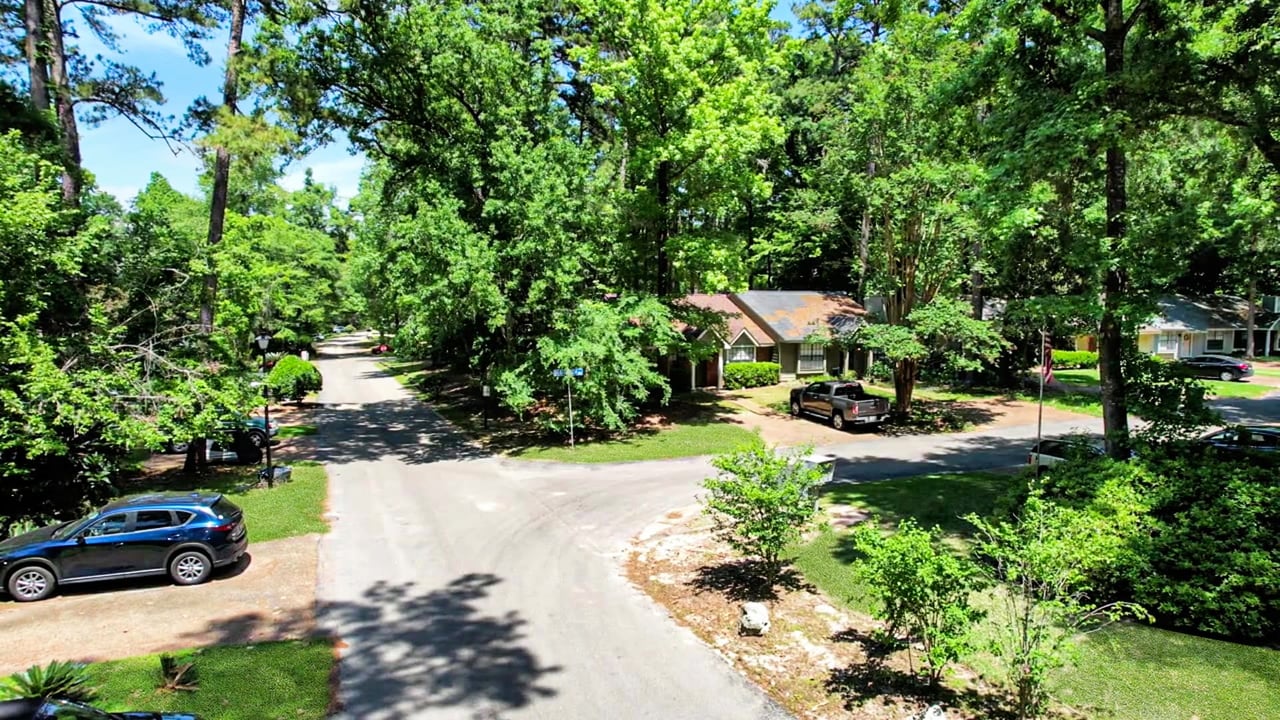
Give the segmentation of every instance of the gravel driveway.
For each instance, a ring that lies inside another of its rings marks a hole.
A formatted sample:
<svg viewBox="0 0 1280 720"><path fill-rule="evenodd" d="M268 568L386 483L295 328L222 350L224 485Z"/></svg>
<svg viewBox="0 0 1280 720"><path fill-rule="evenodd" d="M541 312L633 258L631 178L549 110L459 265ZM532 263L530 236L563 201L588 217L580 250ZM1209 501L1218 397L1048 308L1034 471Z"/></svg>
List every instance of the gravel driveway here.
<svg viewBox="0 0 1280 720"><path fill-rule="evenodd" d="M309 535L249 545L249 562L218 573L210 583L188 587L174 586L161 579L125 584L114 583L74 586L46 601L23 604L0 599L0 676L54 660L98 661L213 644L247 643L303 637L314 631L314 618L318 535Z"/></svg>

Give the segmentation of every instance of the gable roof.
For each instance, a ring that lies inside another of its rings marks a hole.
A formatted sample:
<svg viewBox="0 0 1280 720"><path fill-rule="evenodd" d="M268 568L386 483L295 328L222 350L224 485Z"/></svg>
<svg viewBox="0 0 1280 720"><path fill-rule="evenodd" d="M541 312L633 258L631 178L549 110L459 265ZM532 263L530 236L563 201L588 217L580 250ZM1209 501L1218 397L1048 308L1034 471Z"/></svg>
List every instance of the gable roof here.
<svg viewBox="0 0 1280 720"><path fill-rule="evenodd" d="M732 299L741 307L778 342L802 342L815 334L848 332L862 325L866 310L847 295L839 292L754 290L732 295Z"/></svg>
<svg viewBox="0 0 1280 720"><path fill-rule="evenodd" d="M728 331L728 337L723 339L727 343L734 343L744 331L748 333L758 346L774 346L773 338L734 302L730 295L724 293L712 294L695 293L684 296L683 301L687 304L724 315ZM682 328L686 332L693 331L698 335L697 328Z"/></svg>
<svg viewBox="0 0 1280 720"><path fill-rule="evenodd" d="M1213 329L1247 329L1247 318L1248 304L1246 300L1231 296L1221 296L1194 298L1182 295L1170 295L1159 298L1157 314L1142 325L1142 329L1158 331L1205 331ZM1263 312L1257 308L1256 326L1275 318L1273 314Z"/></svg>

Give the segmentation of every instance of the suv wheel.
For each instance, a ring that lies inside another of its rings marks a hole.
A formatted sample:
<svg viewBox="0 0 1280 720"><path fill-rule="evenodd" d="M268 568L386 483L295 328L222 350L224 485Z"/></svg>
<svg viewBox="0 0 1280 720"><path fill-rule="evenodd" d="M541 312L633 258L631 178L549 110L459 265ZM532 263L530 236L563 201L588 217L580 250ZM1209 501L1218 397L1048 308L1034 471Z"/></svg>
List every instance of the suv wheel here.
<svg viewBox="0 0 1280 720"><path fill-rule="evenodd" d="M204 553L197 551L185 551L177 554L169 562L169 573L173 581L179 585L196 585L207 580L212 570L212 563Z"/></svg>
<svg viewBox="0 0 1280 720"><path fill-rule="evenodd" d="M51 571L42 566L32 566L20 567L9 576L7 588L12 598L19 602L30 602L42 600L50 596L56 588L56 579Z"/></svg>
<svg viewBox="0 0 1280 720"><path fill-rule="evenodd" d="M259 430L252 430L248 432L248 437L254 446L261 448L265 448L267 442L268 442L266 433Z"/></svg>
<svg viewBox="0 0 1280 720"><path fill-rule="evenodd" d="M798 417L801 413L801 407L799 401L792 401L790 404L790 411L792 416L796 416Z"/></svg>
<svg viewBox="0 0 1280 720"><path fill-rule="evenodd" d="M1221 380L1225 382L1229 382L1235 380L1236 378L1234 373L1230 371L1222 371L1219 376Z"/></svg>
<svg viewBox="0 0 1280 720"><path fill-rule="evenodd" d="M835 411L832 416L831 421L833 428L841 431L845 429L845 419L842 412L838 411Z"/></svg>

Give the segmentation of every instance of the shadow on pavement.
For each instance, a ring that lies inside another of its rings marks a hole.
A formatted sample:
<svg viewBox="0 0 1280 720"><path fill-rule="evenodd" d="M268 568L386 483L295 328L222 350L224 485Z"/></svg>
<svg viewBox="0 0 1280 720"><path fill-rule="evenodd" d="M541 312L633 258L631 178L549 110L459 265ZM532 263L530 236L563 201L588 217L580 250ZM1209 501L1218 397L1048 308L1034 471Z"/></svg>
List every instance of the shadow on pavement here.
<svg viewBox="0 0 1280 720"><path fill-rule="evenodd" d="M857 455L841 451L824 454L837 458L832 483L854 483L946 472L974 472L1025 464L1034 439L1024 438L1007 438L987 435L956 438L940 438L931 446L921 447L912 459L879 456L874 454ZM1054 437L1052 433L1046 432L1044 437Z"/></svg>
<svg viewBox="0 0 1280 720"><path fill-rule="evenodd" d="M308 438L314 460L327 463L342 463L377 460L386 457L393 457L412 466L440 461L491 458L491 453L477 446L414 397L355 405L326 406L314 412L314 421L322 430Z"/></svg>
<svg viewBox="0 0 1280 720"><path fill-rule="evenodd" d="M344 716L365 719L411 717L430 708L462 707L472 710L474 719L497 718L504 711L528 706L538 699L555 696L558 691L545 684L546 676L562 671L560 667L542 665L532 651L522 645L524 620L515 610L499 615L486 615L478 605L502 579L494 575L474 573L458 577L443 587L422 592L413 583L395 584L380 582L367 589L358 602L336 601L321 603L318 611L322 626L334 630L339 646L350 645L341 667L341 684L344 689ZM277 635L282 627L303 626L307 618L248 615L221 621L204 636L217 644L247 644L269 624Z"/></svg>

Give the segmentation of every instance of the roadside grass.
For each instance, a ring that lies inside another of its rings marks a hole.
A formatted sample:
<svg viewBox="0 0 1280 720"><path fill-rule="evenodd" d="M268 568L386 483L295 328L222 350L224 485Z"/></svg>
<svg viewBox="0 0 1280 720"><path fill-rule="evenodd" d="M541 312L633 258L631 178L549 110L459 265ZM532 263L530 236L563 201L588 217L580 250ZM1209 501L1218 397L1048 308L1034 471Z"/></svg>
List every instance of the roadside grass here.
<svg viewBox="0 0 1280 720"><path fill-rule="evenodd" d="M724 453L753 442L757 434L735 424L723 422L700 424L676 425L671 428L638 433L617 439L595 440L572 447L564 446L546 446L514 449L509 455L519 459L583 463L590 464L666 459Z"/></svg>
<svg viewBox="0 0 1280 720"><path fill-rule="evenodd" d="M1077 666L1063 670L1055 678L1055 697L1078 710L1088 708L1088 715L1127 720L1198 717L1202 720L1271 719L1280 705L1280 651L1199 637L1135 624L1121 624L1083 638ZM966 553L973 528L959 517L970 512L989 514L1000 496L1020 479L1014 475L978 473L923 476L839 486L824 495L825 504L847 504L879 517L886 528L906 517L913 517L924 527L940 526L949 546ZM809 541L793 549L794 565L807 579L834 600L858 612L870 614L874 603L865 586L856 578L852 565L858 558L847 531L827 527ZM980 606L992 602L986 594L974 599ZM987 664L981 657L975 665Z"/></svg>
<svg viewBox="0 0 1280 720"><path fill-rule="evenodd" d="M1249 399L1261 397L1277 389L1273 387L1251 383L1247 380L1235 382L1224 382L1219 380L1199 379L1212 395L1221 398L1238 398ZM1099 383L1099 374L1097 369L1075 369L1054 371L1055 378L1065 383L1091 387L1097 387ZM1275 371L1275 376L1280 376L1280 371ZM1256 370L1255 373L1263 374Z"/></svg>
<svg viewBox="0 0 1280 720"><path fill-rule="evenodd" d="M131 710L190 713L217 720L320 720L327 717L331 704L331 678L335 661L332 643L326 640L307 640L256 644L251 646L220 646L176 653L182 662L194 661L199 683L196 691L164 691L157 689L160 679L159 655L151 655L92 664L90 670L93 684L100 686L99 707L112 712Z"/></svg>
<svg viewBox="0 0 1280 720"><path fill-rule="evenodd" d="M207 474L192 476L179 472L138 478L122 488L129 494L159 491L196 491L221 493L243 510L252 542L262 542L312 533L326 533L329 527L323 516L327 493L327 475L323 467L317 463L305 461L289 463L293 470L292 481L272 488L252 488L257 481L258 466L213 467Z"/></svg>
<svg viewBox="0 0 1280 720"><path fill-rule="evenodd" d="M318 427L313 424L299 424L295 425L289 425L280 427L276 436L281 439L288 439L298 437L314 435L318 432Z"/></svg>
<svg viewBox="0 0 1280 720"><path fill-rule="evenodd" d="M677 397L637 429L625 434L604 435L580 432L575 447L569 447L567 440L550 443L546 435L531 423L522 421L507 411L491 405L489 428L484 427L482 396L473 379L452 375L428 368L421 362L383 361L382 368L429 404L431 408L464 433L488 447L517 459L592 464L667 459L722 453L752 441L756 437L754 433L727 419L735 410L714 396L703 394Z"/></svg>
<svg viewBox="0 0 1280 720"><path fill-rule="evenodd" d="M1256 375L1268 377L1280 377L1280 368L1260 367L1255 366L1254 371Z"/></svg>

